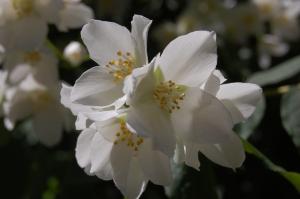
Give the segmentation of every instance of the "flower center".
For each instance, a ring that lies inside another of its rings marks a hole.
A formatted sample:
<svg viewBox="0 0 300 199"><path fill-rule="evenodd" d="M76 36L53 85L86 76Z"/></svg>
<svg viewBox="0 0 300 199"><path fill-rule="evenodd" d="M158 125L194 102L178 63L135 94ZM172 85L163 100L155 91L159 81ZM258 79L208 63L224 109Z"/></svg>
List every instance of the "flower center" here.
<svg viewBox="0 0 300 199"><path fill-rule="evenodd" d="M108 68L109 72L109 74L113 75L115 82L120 82L118 81L124 80L125 77L131 74L133 69L134 69L134 63L135 65L134 57L132 56L130 52L123 53L122 51L118 51L117 54L118 58L116 60L112 60L105 66Z"/></svg>
<svg viewBox="0 0 300 199"><path fill-rule="evenodd" d="M24 58L23 58L25 62L30 62L28 63L34 64L40 61L41 59L41 55L40 53L36 51L32 51L32 52L25 53Z"/></svg>
<svg viewBox="0 0 300 199"><path fill-rule="evenodd" d="M18 16L20 17L28 15L32 13L34 4L33 0L12 0L12 5L13 7L16 11Z"/></svg>
<svg viewBox="0 0 300 199"><path fill-rule="evenodd" d="M161 108L169 113L171 113L175 110L181 109L180 108L180 101L183 101L185 96L185 95L183 87L176 84L173 81L169 80L170 81L162 82L154 88L153 96L155 100Z"/></svg>
<svg viewBox="0 0 300 199"><path fill-rule="evenodd" d="M138 151L139 146L144 142L144 139L141 137L131 132L127 127L125 121L121 120L120 123L120 129L116 134L117 139L116 139L114 143L115 145L119 143L124 142L127 146L131 148L135 151Z"/></svg>
<svg viewBox="0 0 300 199"><path fill-rule="evenodd" d="M50 103L54 103L52 101L53 99L51 95L47 91L43 90L35 90L37 91L33 91L30 96L32 101L33 101L34 105L35 105L34 108L35 111L38 111L49 105Z"/></svg>

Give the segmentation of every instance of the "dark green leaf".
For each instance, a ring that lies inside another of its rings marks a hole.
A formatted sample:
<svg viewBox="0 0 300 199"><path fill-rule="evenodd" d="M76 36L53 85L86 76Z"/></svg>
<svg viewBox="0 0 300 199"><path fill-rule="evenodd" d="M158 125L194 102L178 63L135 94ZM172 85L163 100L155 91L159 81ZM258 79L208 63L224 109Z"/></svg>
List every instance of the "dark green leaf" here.
<svg viewBox="0 0 300 199"><path fill-rule="evenodd" d="M199 171L187 166L181 165L173 165L173 175L174 177L173 184L165 189L168 196L172 199L198 199L200 195L202 198L217 199L217 188L215 183L213 170L208 161L201 160L201 170Z"/></svg>
<svg viewBox="0 0 300 199"><path fill-rule="evenodd" d="M292 88L288 93L283 96L281 103L281 116L284 128L292 138L294 143L297 147L300 147L300 119L299 121L300 115L300 89L298 88Z"/></svg>
<svg viewBox="0 0 300 199"><path fill-rule="evenodd" d="M251 144L245 140L243 140L244 147L246 152L257 157L258 158L263 161L266 166L271 170L281 175L293 185L298 192L300 192L300 173L293 172L289 171L287 171L283 168L275 164L270 160L262 153Z"/></svg>
<svg viewBox="0 0 300 199"><path fill-rule="evenodd" d="M275 84L292 77L299 73L300 73L300 56L298 56L294 58L276 66L266 71L256 73L248 79L248 82L259 84L260 86L264 86L272 84Z"/></svg>

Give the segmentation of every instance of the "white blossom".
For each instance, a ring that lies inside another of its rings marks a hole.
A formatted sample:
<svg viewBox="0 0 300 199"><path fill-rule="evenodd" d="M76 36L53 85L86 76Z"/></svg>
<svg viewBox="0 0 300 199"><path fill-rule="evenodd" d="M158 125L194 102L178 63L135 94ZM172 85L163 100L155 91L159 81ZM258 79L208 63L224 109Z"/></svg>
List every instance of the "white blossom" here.
<svg viewBox="0 0 300 199"><path fill-rule="evenodd" d="M59 89L60 89L58 84L47 85L47 87L39 83L34 79L32 75L29 75L17 86L6 88L5 96L5 100L3 105L4 111L4 120L6 128L10 130L14 129L16 122L27 119L27 117L31 117L33 127L33 131L40 142L47 146L51 146L57 144L61 140L63 131L64 128L68 127L68 113L63 108L59 100Z"/></svg>
<svg viewBox="0 0 300 199"><path fill-rule="evenodd" d="M94 14L91 8L82 3L81 4L81 0L63 0L64 5L62 9L60 10L59 15L59 19L57 23L57 26L60 31L67 31L68 29L75 28L79 28L83 26L84 24L88 23L89 20L94 18Z"/></svg>
<svg viewBox="0 0 300 199"><path fill-rule="evenodd" d="M65 48L63 54L64 54L64 58L70 62L73 66L77 66L82 63L82 61L86 58L87 54L86 50L81 43L80 43L76 41L71 41Z"/></svg>
<svg viewBox="0 0 300 199"><path fill-rule="evenodd" d="M233 84L236 93L226 92L226 85L219 90L220 85L215 83L216 79L211 76L215 69L217 60L215 39L213 33L202 31L197 31L177 38L168 45L160 57L155 60L148 66L148 70L141 81L135 76L135 72L132 73L133 80L138 82L136 88L129 95L129 99L126 103L130 106L128 112L128 122L139 134L153 138L154 147L159 150L170 156L174 154L176 143L178 147L182 146L186 159L193 160L185 162L194 168L199 168L198 153L199 150L214 161L224 166L235 168L240 167L244 159L244 153L242 145L239 139L232 130L234 124L248 117L253 113L256 104L260 97L260 89L257 85L243 84ZM240 118L234 118L236 113L239 113ZM217 92L220 96L216 96Z"/></svg>
<svg viewBox="0 0 300 199"><path fill-rule="evenodd" d="M151 20L141 16L135 15L132 21L132 29L131 34L126 28L114 23L102 21L93 20L83 27L81 34L83 41L87 47L90 57L100 65L95 67L94 67L83 73L75 83L71 93L71 101L83 104L102 106L110 105L123 96L122 87L123 89L123 82L129 74L130 75L134 68L141 67L148 62L147 51L147 35Z"/></svg>
<svg viewBox="0 0 300 199"><path fill-rule="evenodd" d="M172 181L172 177L170 165L170 158L161 152L153 149L151 139L139 136L126 122L126 116L124 117L119 116L112 111L110 114L111 118L102 120L100 116L98 120L89 127L82 131L78 138L76 150L76 157L79 165L85 169L85 171L91 175L95 175L104 180L109 180L113 179L116 185L125 197L129 199L138 198L144 190L149 180L156 184L168 186Z"/></svg>

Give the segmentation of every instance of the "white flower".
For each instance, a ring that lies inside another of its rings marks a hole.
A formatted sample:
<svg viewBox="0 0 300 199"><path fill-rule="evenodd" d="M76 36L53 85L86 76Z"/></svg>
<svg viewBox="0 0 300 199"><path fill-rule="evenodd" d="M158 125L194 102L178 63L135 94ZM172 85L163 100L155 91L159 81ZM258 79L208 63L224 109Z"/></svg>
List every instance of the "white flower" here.
<svg viewBox="0 0 300 199"><path fill-rule="evenodd" d="M224 18L225 32L227 36L228 36L235 41L239 42L243 42L247 41L248 38L249 40L249 36L255 36L260 35L263 31L263 25L261 17L258 13L258 8L252 4L248 3L245 3L228 10Z"/></svg>
<svg viewBox="0 0 300 199"><path fill-rule="evenodd" d="M202 31L197 31L177 38L168 45L160 57L150 63L148 69L142 80L138 80L141 76L136 77L135 70L132 75L133 82L137 81L137 87L128 95L130 96L127 102L129 106L127 122L133 128L141 135L153 138L154 148L159 150L170 156L174 154L176 143L179 148L181 144L186 154L186 160L194 160L185 162L198 169L199 163L197 156L199 150L214 161L222 165L234 168L239 167L242 163L244 159L244 153L242 145L239 139L232 130L233 125L237 122L230 111L241 112L243 117L247 117L251 115L259 98L260 91L259 87L255 86L244 85L231 96L227 91L225 87L219 90L214 88L220 84L214 84L216 78L212 79L211 74L214 72L217 61L216 48L214 33ZM217 93L224 91L220 96L212 95L213 91ZM254 93L248 93L248 89L253 90ZM227 161L226 164L221 159Z"/></svg>
<svg viewBox="0 0 300 199"><path fill-rule="evenodd" d="M6 128L10 130L14 128L16 122L23 120L30 116L32 120L33 130L39 141L47 146L51 146L57 144L61 140L63 129L68 119L65 111L62 106L59 102L59 88L57 84L49 85L45 86L35 81L33 77L30 75L17 86L8 88L7 88L5 97L4 106L4 118Z"/></svg>
<svg viewBox="0 0 300 199"><path fill-rule="evenodd" d="M62 0L2 0L1 7L5 8L6 12L4 12L4 17L7 17L7 23L11 23L12 20L18 20L22 18L31 17L35 16L46 23L54 23L59 20L58 15L59 10L63 8L63 4Z"/></svg>
<svg viewBox="0 0 300 199"><path fill-rule="evenodd" d="M31 75L40 83L48 84L54 82L58 82L58 71L57 67L58 61L54 54L46 47L44 46L40 48L36 48L33 50L16 50L12 52L7 54L5 58L5 62L3 64L4 69L8 71L9 75L8 76L8 82L11 84L17 84L21 81L26 78L27 75Z"/></svg>
<svg viewBox="0 0 300 199"><path fill-rule="evenodd" d="M281 1L282 0L252 0L253 2L258 8L260 12L258 13L264 18L262 19L268 20L272 19L279 11L280 13Z"/></svg>
<svg viewBox="0 0 300 199"><path fill-rule="evenodd" d="M133 129L129 127L124 118L117 116L112 112L111 119L99 121L91 125L91 127L82 131L78 139L76 149L76 156L78 163L85 171L91 175L95 175L104 180L109 180L113 179L116 185L125 197L129 199L139 198L146 186L149 180L156 184L163 185L170 185L172 178L170 166L170 158L160 152L153 149L152 146L151 139L142 137L136 134Z"/></svg>
<svg viewBox="0 0 300 199"><path fill-rule="evenodd" d="M289 1L286 1L287 5L283 5L280 11L276 13L276 14L271 21L271 23L272 33L278 36L288 40L294 40L299 38L300 32L299 24L300 6L300 2L298 1L290 1L290 3L287 3Z"/></svg>
<svg viewBox="0 0 300 199"><path fill-rule="evenodd" d="M64 54L65 59L69 61L73 66L77 66L82 63L82 62L85 58L87 55L86 49L82 46L82 44L76 41L72 41L65 47L64 51L63 55Z"/></svg>
<svg viewBox="0 0 300 199"><path fill-rule="evenodd" d="M281 38L275 35L266 34L259 38L258 42L258 44L259 64L261 68L265 69L269 67L271 64L271 56L279 57L284 55L288 52L289 48L288 44L284 42L283 42Z"/></svg>
<svg viewBox="0 0 300 199"><path fill-rule="evenodd" d="M94 16L92 9L82 3L81 4L81 0L63 0L64 6L62 10L60 11L59 16L60 18L57 24L58 29L62 31L66 31L71 28L79 28L85 24L91 19L95 17Z"/></svg>
<svg viewBox="0 0 300 199"><path fill-rule="evenodd" d="M117 99L123 96L122 88L124 79L130 74L134 68L142 66L148 62L147 53L147 34L151 21L148 19L141 16L135 15L132 21L132 29L131 34L126 28L114 23L109 22L92 20L88 24L84 26L81 33L83 41L87 47L91 58L100 65L92 68L87 71L76 81L71 93L71 101L89 105L107 106L112 104Z"/></svg>
<svg viewBox="0 0 300 199"><path fill-rule="evenodd" d="M45 24L40 18L33 16L29 16L31 17L22 18L18 20L0 27L0 43L5 49L7 55L21 50L27 51L34 50L41 47L45 42L48 30L47 24Z"/></svg>

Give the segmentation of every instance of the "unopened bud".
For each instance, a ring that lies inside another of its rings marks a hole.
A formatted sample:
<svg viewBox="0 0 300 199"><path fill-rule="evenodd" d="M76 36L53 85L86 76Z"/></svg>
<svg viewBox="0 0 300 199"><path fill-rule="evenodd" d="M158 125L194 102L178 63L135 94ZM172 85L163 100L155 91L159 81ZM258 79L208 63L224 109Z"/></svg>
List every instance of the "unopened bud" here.
<svg viewBox="0 0 300 199"><path fill-rule="evenodd" d="M82 44L76 41L72 41L74 42L69 43L64 50L64 58L68 61L74 66L77 66L83 62L87 54L85 49Z"/></svg>

